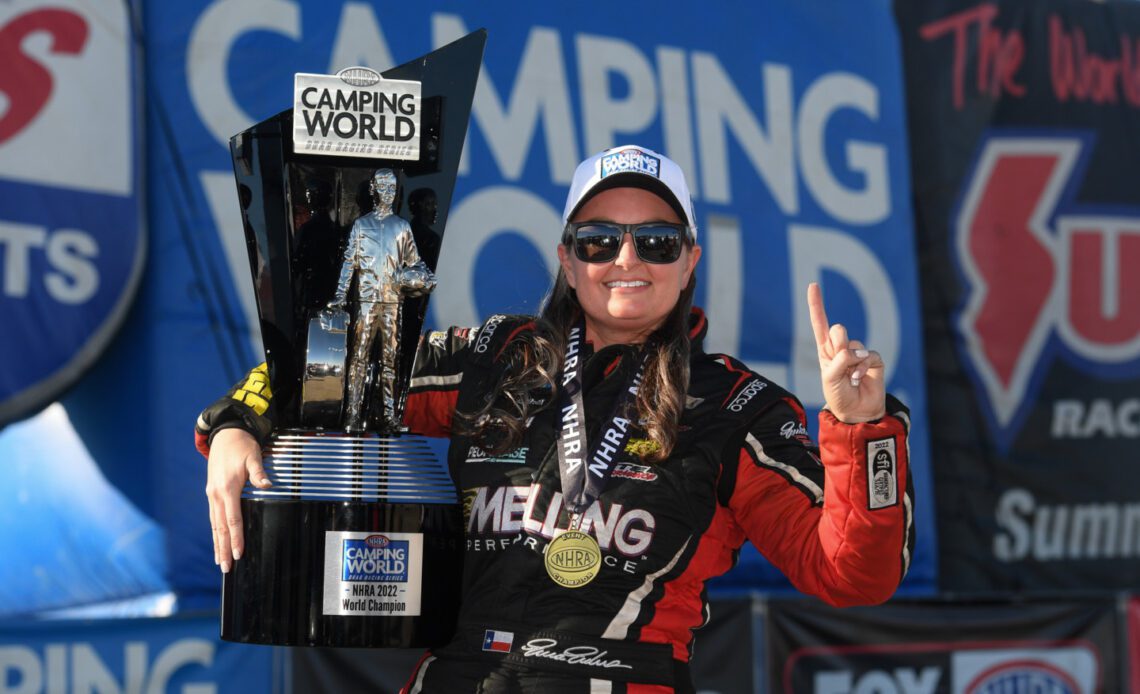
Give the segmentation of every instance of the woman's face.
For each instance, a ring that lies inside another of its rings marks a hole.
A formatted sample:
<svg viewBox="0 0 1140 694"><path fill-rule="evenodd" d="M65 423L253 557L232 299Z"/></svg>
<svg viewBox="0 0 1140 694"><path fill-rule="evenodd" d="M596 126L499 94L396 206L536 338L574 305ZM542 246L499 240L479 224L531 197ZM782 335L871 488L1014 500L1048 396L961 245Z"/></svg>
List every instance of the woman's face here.
<svg viewBox="0 0 1140 694"><path fill-rule="evenodd" d="M601 263L589 263L579 260L572 249L563 244L558 247L559 258L569 285L574 289L585 314L587 335L597 350L609 344L642 342L665 318L675 306L681 292L686 286L701 252L700 247L683 245L679 260L669 264L644 263L637 255L632 237L626 233L616 259ZM595 195L581 208L571 221L605 221L630 224L649 222L681 223L681 219L667 202L651 192L637 188L613 188Z"/></svg>

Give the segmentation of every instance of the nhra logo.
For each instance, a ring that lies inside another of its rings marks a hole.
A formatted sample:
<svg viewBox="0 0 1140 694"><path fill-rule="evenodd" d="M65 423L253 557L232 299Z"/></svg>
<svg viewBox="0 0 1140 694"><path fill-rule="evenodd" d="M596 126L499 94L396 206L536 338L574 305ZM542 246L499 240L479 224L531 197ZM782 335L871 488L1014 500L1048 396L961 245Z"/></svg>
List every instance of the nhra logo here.
<svg viewBox="0 0 1140 694"><path fill-rule="evenodd" d="M965 281L964 302L957 321L968 357L996 424L999 442L1006 446L1016 433L1055 353L1071 354L1078 368L1099 373L1136 365L1140 352L1140 273L1131 270L1140 266L1140 213L1115 208L1109 214L1073 204L1092 142L1091 137L1031 137L991 135L983 139L974 168L967 177L954 226L956 253Z"/></svg>
<svg viewBox="0 0 1140 694"><path fill-rule="evenodd" d="M1069 675L1057 667L1043 661L1026 661L1002 663L978 675L977 679L967 685L963 691L967 694L1005 694L1009 692L1039 692L1051 694L1079 694L1083 691Z"/></svg>
<svg viewBox="0 0 1140 694"><path fill-rule="evenodd" d="M628 172L640 173L656 177L660 177L660 160L656 157L650 155L639 149L627 149L601 157L601 179L613 174Z"/></svg>

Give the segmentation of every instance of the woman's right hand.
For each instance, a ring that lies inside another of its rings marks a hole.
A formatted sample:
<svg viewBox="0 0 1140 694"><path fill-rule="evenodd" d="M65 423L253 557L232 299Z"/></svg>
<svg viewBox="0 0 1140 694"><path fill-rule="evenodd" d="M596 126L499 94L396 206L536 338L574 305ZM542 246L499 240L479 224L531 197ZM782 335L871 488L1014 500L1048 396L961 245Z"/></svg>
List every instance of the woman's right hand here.
<svg viewBox="0 0 1140 694"><path fill-rule="evenodd" d="M218 431L213 437L210 447L206 493L209 503L210 521L213 537L215 564L220 565L222 573L228 573L234 561L239 560L244 549L243 524L240 503L242 489L248 479L257 487L263 489L273 486L262 468L261 447L253 435L239 428L232 427Z"/></svg>

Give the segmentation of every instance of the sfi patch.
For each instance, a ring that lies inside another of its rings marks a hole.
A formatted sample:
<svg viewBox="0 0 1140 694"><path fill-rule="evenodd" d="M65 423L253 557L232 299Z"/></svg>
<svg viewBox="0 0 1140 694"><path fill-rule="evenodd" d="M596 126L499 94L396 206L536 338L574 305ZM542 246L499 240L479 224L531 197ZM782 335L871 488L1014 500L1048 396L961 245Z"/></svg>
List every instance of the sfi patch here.
<svg viewBox="0 0 1140 694"><path fill-rule="evenodd" d="M867 441L868 509L875 510L891 507L898 503L897 451L895 438L891 438Z"/></svg>

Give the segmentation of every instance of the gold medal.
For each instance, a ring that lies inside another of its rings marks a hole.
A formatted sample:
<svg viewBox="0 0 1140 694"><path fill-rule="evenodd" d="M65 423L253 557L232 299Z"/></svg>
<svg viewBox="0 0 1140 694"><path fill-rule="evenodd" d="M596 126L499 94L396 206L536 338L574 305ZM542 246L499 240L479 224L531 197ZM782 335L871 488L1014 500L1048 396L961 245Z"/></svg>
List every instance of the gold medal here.
<svg viewBox="0 0 1140 694"><path fill-rule="evenodd" d="M545 567L548 574L555 583L567 588L577 588L590 583L597 575L601 567L601 552L597 541L589 535L576 530L569 530L554 538L547 547L545 555Z"/></svg>

